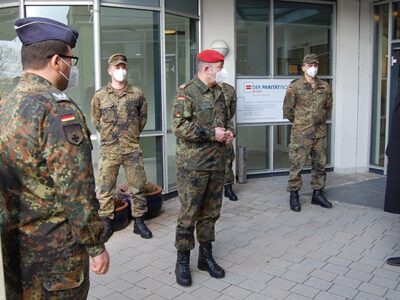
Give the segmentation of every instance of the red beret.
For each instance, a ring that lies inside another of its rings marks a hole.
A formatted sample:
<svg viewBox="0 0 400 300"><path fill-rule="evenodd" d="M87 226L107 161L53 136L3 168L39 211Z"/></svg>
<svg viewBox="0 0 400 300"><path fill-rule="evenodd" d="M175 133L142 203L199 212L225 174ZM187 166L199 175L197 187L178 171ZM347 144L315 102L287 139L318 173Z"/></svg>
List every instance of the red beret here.
<svg viewBox="0 0 400 300"><path fill-rule="evenodd" d="M197 57L200 61L211 63L224 62L224 56L219 52L215 50L210 49L206 49L199 53Z"/></svg>

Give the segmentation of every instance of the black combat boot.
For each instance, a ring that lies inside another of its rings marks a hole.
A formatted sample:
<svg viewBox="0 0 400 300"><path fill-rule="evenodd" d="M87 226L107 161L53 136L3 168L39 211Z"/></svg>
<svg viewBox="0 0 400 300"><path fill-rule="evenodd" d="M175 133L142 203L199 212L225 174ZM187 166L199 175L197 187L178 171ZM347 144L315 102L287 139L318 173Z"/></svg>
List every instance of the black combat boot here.
<svg viewBox="0 0 400 300"><path fill-rule="evenodd" d="M301 208L299 200L299 196L298 191L291 191L290 194L290 209L296 212L300 212L301 210Z"/></svg>
<svg viewBox="0 0 400 300"><path fill-rule="evenodd" d="M233 201L237 201L238 199L237 195L234 192L232 188L232 184L226 184L224 187L224 196L229 198L229 200Z"/></svg>
<svg viewBox="0 0 400 300"><path fill-rule="evenodd" d="M328 208L332 208L332 203L328 201L324 195L323 194L322 190L313 190L313 194L311 203L315 205L320 205L321 207Z"/></svg>
<svg viewBox="0 0 400 300"><path fill-rule="evenodd" d="M143 238L146 239L152 238L152 233L145 224L144 221L143 217L134 217L134 226L133 233L138 234Z"/></svg>
<svg viewBox="0 0 400 300"><path fill-rule="evenodd" d="M199 269L204 271L208 271L211 277L217 278L221 278L225 276L225 272L223 268L218 265L215 261L212 255L212 244L210 243L203 243L199 245L199 250L198 267Z"/></svg>
<svg viewBox="0 0 400 300"><path fill-rule="evenodd" d="M391 257L387 259L386 262L388 264L394 266L400 266L400 257Z"/></svg>
<svg viewBox="0 0 400 300"><path fill-rule="evenodd" d="M184 286L189 286L192 284L192 280L189 267L190 263L190 251L182 250L178 250L177 255L177 260L175 270L176 280L179 285Z"/></svg>
<svg viewBox="0 0 400 300"><path fill-rule="evenodd" d="M100 217L103 228L103 230L100 238L101 242L106 243L112 235L113 233L113 220L108 217Z"/></svg>

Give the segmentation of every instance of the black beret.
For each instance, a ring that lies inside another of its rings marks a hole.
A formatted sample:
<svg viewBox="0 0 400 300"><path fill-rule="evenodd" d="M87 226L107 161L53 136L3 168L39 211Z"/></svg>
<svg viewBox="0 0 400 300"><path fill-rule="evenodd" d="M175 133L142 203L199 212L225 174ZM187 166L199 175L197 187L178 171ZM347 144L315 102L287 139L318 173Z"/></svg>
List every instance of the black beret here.
<svg viewBox="0 0 400 300"><path fill-rule="evenodd" d="M15 30L23 45L27 45L38 42L49 40L59 40L64 42L72 48L74 48L79 35L79 33L73 28L57 21L51 19L38 17L30 17L26 18L18 19L15 23Z"/></svg>

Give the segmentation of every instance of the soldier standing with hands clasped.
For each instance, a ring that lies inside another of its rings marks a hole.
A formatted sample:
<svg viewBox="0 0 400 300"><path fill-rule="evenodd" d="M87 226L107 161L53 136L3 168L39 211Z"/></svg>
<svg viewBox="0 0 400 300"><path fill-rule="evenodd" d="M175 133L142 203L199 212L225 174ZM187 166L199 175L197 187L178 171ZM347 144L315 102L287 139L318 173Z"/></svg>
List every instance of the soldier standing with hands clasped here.
<svg viewBox="0 0 400 300"><path fill-rule="evenodd" d="M223 55L214 50L205 50L198 54L197 75L191 80L180 86L173 106L172 129L177 138L176 155L178 193L181 207L177 222L175 246L177 250L177 259L175 271L177 283L183 286L190 286L192 282L189 266L190 252L195 247L194 232L196 228L197 239L200 244L199 251L198 268L209 272L212 277L219 278L224 277L225 271L214 260L212 253L212 243L215 239L215 224L220 215L225 168L225 143L231 143L234 137L233 128L229 128L229 119L222 90L217 83L224 71L223 67L224 59Z"/></svg>
<svg viewBox="0 0 400 300"><path fill-rule="evenodd" d="M325 208L331 208L332 204L326 199L323 193L323 189L326 181L326 173L325 169L327 150L327 129L326 120L328 115L332 109L332 93L329 84L317 78L319 63L317 54L307 54L303 60L302 70L305 76L290 83L286 92L283 107L283 114L292 124L291 135L289 147L289 159L291 163L287 191L290 192L290 209L297 212L301 210L298 191L302 188L301 172L309 156L311 156L312 168L312 177L311 184L313 189L312 204L319 205Z"/></svg>
<svg viewBox="0 0 400 300"><path fill-rule="evenodd" d="M143 194L147 179L144 167L142 152L139 144L140 134L144 128L147 120L147 102L142 90L136 87L129 85L126 79L128 61L126 56L119 52L110 56L108 62L108 73L111 79L108 85L97 91L92 100L92 121L95 127L99 131L101 139L99 165L98 194L100 205L100 215L105 228L103 237L106 242L113 233L112 227L114 208L114 195L119 169L122 164L124 168L129 191L133 196L132 213L134 220L134 227L133 232L146 239L151 238L152 234L144 222L144 216L147 211L147 201Z"/></svg>
<svg viewBox="0 0 400 300"><path fill-rule="evenodd" d="M100 240L102 228L98 212L99 204L96 198L92 164L90 133L86 125L84 117L77 105L63 92L67 87L73 72L77 72L76 65L78 58L74 56L72 51L78 39L78 31L64 24L47 18L26 18L15 21L16 32L22 43L21 57L23 68L21 80L2 105L0 116L0 152L1 164L11 170L20 186L10 186L5 195L14 199L9 207L10 221L17 229L18 248L14 250L14 255L19 255L20 281L23 299L86 299L89 289L89 254L92 260L91 269L98 274L106 274L109 266L109 257L104 245Z"/></svg>

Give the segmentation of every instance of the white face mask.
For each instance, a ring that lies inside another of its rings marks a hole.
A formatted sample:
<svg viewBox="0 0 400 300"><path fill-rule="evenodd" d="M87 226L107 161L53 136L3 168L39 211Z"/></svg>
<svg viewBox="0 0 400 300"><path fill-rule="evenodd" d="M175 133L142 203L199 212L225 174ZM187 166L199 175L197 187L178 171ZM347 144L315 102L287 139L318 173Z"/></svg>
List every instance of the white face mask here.
<svg viewBox="0 0 400 300"><path fill-rule="evenodd" d="M309 75L309 76L314 78L317 74L318 72L318 68L314 66L311 67L306 70L306 74Z"/></svg>
<svg viewBox="0 0 400 300"><path fill-rule="evenodd" d="M228 73L226 69L224 68L223 68L218 72L216 74L216 81L217 83L221 83L226 82L228 77Z"/></svg>
<svg viewBox="0 0 400 300"><path fill-rule="evenodd" d="M228 77L228 73L226 69L224 68L218 71L216 71L212 68L211 67L209 68L216 72L216 76L214 78L211 74L210 76L216 80L217 84L219 84L225 82L227 82L226 81Z"/></svg>
<svg viewBox="0 0 400 300"><path fill-rule="evenodd" d="M127 71L124 69L120 68L116 70L115 70L112 75L115 80L119 82L123 82L126 79L127 75Z"/></svg>
<svg viewBox="0 0 400 300"><path fill-rule="evenodd" d="M66 89L74 88L78 86L79 73L79 69L75 66L72 66L63 59L60 57L61 60L70 67L70 73L68 78L64 73L63 74L60 70L59 72L68 82Z"/></svg>
<svg viewBox="0 0 400 300"><path fill-rule="evenodd" d="M67 89L74 88L78 86L79 74L79 68L78 70L77 66L71 66L70 75L69 77Z"/></svg>

